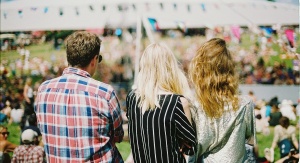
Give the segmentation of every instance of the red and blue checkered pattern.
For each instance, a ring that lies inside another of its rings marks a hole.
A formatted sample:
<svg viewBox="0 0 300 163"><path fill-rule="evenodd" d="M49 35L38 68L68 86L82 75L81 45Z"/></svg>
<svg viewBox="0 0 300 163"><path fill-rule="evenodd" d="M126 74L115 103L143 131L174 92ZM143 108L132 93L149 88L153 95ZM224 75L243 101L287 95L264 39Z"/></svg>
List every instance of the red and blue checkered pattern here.
<svg viewBox="0 0 300 163"><path fill-rule="evenodd" d="M115 145L116 142L121 142L124 134L122 123L121 112L118 100L112 86L95 80L85 71L75 68L70 67L65 69L62 76L51 80L45 81L39 88L35 104L35 108L38 120L38 126L41 130L47 162L82 162L86 161L97 162L123 162L121 155Z"/></svg>

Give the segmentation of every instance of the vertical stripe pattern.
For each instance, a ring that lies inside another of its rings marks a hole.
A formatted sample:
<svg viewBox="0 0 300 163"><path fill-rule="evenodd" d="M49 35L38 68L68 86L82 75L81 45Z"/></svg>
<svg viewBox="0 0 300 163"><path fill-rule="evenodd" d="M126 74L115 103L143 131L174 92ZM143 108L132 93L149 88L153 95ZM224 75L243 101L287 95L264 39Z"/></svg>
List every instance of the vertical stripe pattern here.
<svg viewBox="0 0 300 163"><path fill-rule="evenodd" d="M128 123L129 127L128 132L129 132L130 142L135 163L172 163L181 163L185 162L183 153L190 155L194 153L195 140L196 141L194 128L192 127L184 113L182 104L180 100L181 95L171 94L159 95L161 108L156 108L153 110L148 110L143 114L140 107L138 107L138 100L136 95L132 90L127 96L126 100ZM182 153L179 149L182 145L182 141L192 147L191 149L184 148Z"/></svg>

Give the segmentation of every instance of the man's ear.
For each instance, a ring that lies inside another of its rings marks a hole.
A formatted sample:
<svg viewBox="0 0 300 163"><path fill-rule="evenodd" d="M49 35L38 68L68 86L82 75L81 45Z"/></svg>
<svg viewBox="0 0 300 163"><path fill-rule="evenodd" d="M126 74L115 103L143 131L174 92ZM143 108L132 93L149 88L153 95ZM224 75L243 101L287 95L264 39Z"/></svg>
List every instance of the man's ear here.
<svg viewBox="0 0 300 163"><path fill-rule="evenodd" d="M97 55L92 59L91 64L93 67L97 65L97 61L98 61Z"/></svg>

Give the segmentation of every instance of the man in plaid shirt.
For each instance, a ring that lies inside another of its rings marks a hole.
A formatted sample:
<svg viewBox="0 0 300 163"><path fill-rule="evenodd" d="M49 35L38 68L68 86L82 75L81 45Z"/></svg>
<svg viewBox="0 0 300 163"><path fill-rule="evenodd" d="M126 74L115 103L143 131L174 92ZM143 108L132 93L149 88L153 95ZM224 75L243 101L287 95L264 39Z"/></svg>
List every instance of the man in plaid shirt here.
<svg viewBox="0 0 300 163"><path fill-rule="evenodd" d="M14 163L24 162L25 163L43 163L44 161L44 151L43 147L37 145L38 143L38 134L34 131L31 129L27 129L23 131L21 135L21 138L23 145L21 145L15 148L13 153L12 160L11 162Z"/></svg>
<svg viewBox="0 0 300 163"><path fill-rule="evenodd" d="M38 126L41 130L47 162L57 162L61 163L68 162L106 162L113 163L124 162L115 144L122 141L124 133L122 126L122 122L120 106L114 90L110 85L95 80L91 77L96 70L98 62L103 58L99 54L101 43L101 39L94 34L86 32L75 32L67 38L66 43L67 60L69 65L63 72L62 76L46 81L39 86L35 104L35 109L38 120Z"/></svg>

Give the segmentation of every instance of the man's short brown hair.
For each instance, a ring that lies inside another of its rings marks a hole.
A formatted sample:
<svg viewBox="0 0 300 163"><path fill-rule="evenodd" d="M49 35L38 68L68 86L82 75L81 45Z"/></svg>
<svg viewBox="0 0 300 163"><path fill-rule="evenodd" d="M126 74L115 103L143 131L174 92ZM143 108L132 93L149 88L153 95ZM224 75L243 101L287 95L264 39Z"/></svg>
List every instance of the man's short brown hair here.
<svg viewBox="0 0 300 163"><path fill-rule="evenodd" d="M87 66L96 55L99 55L101 44L101 39L95 34L90 33L85 31L77 31L70 35L66 40L66 46L67 60L70 66L77 66L83 68Z"/></svg>

